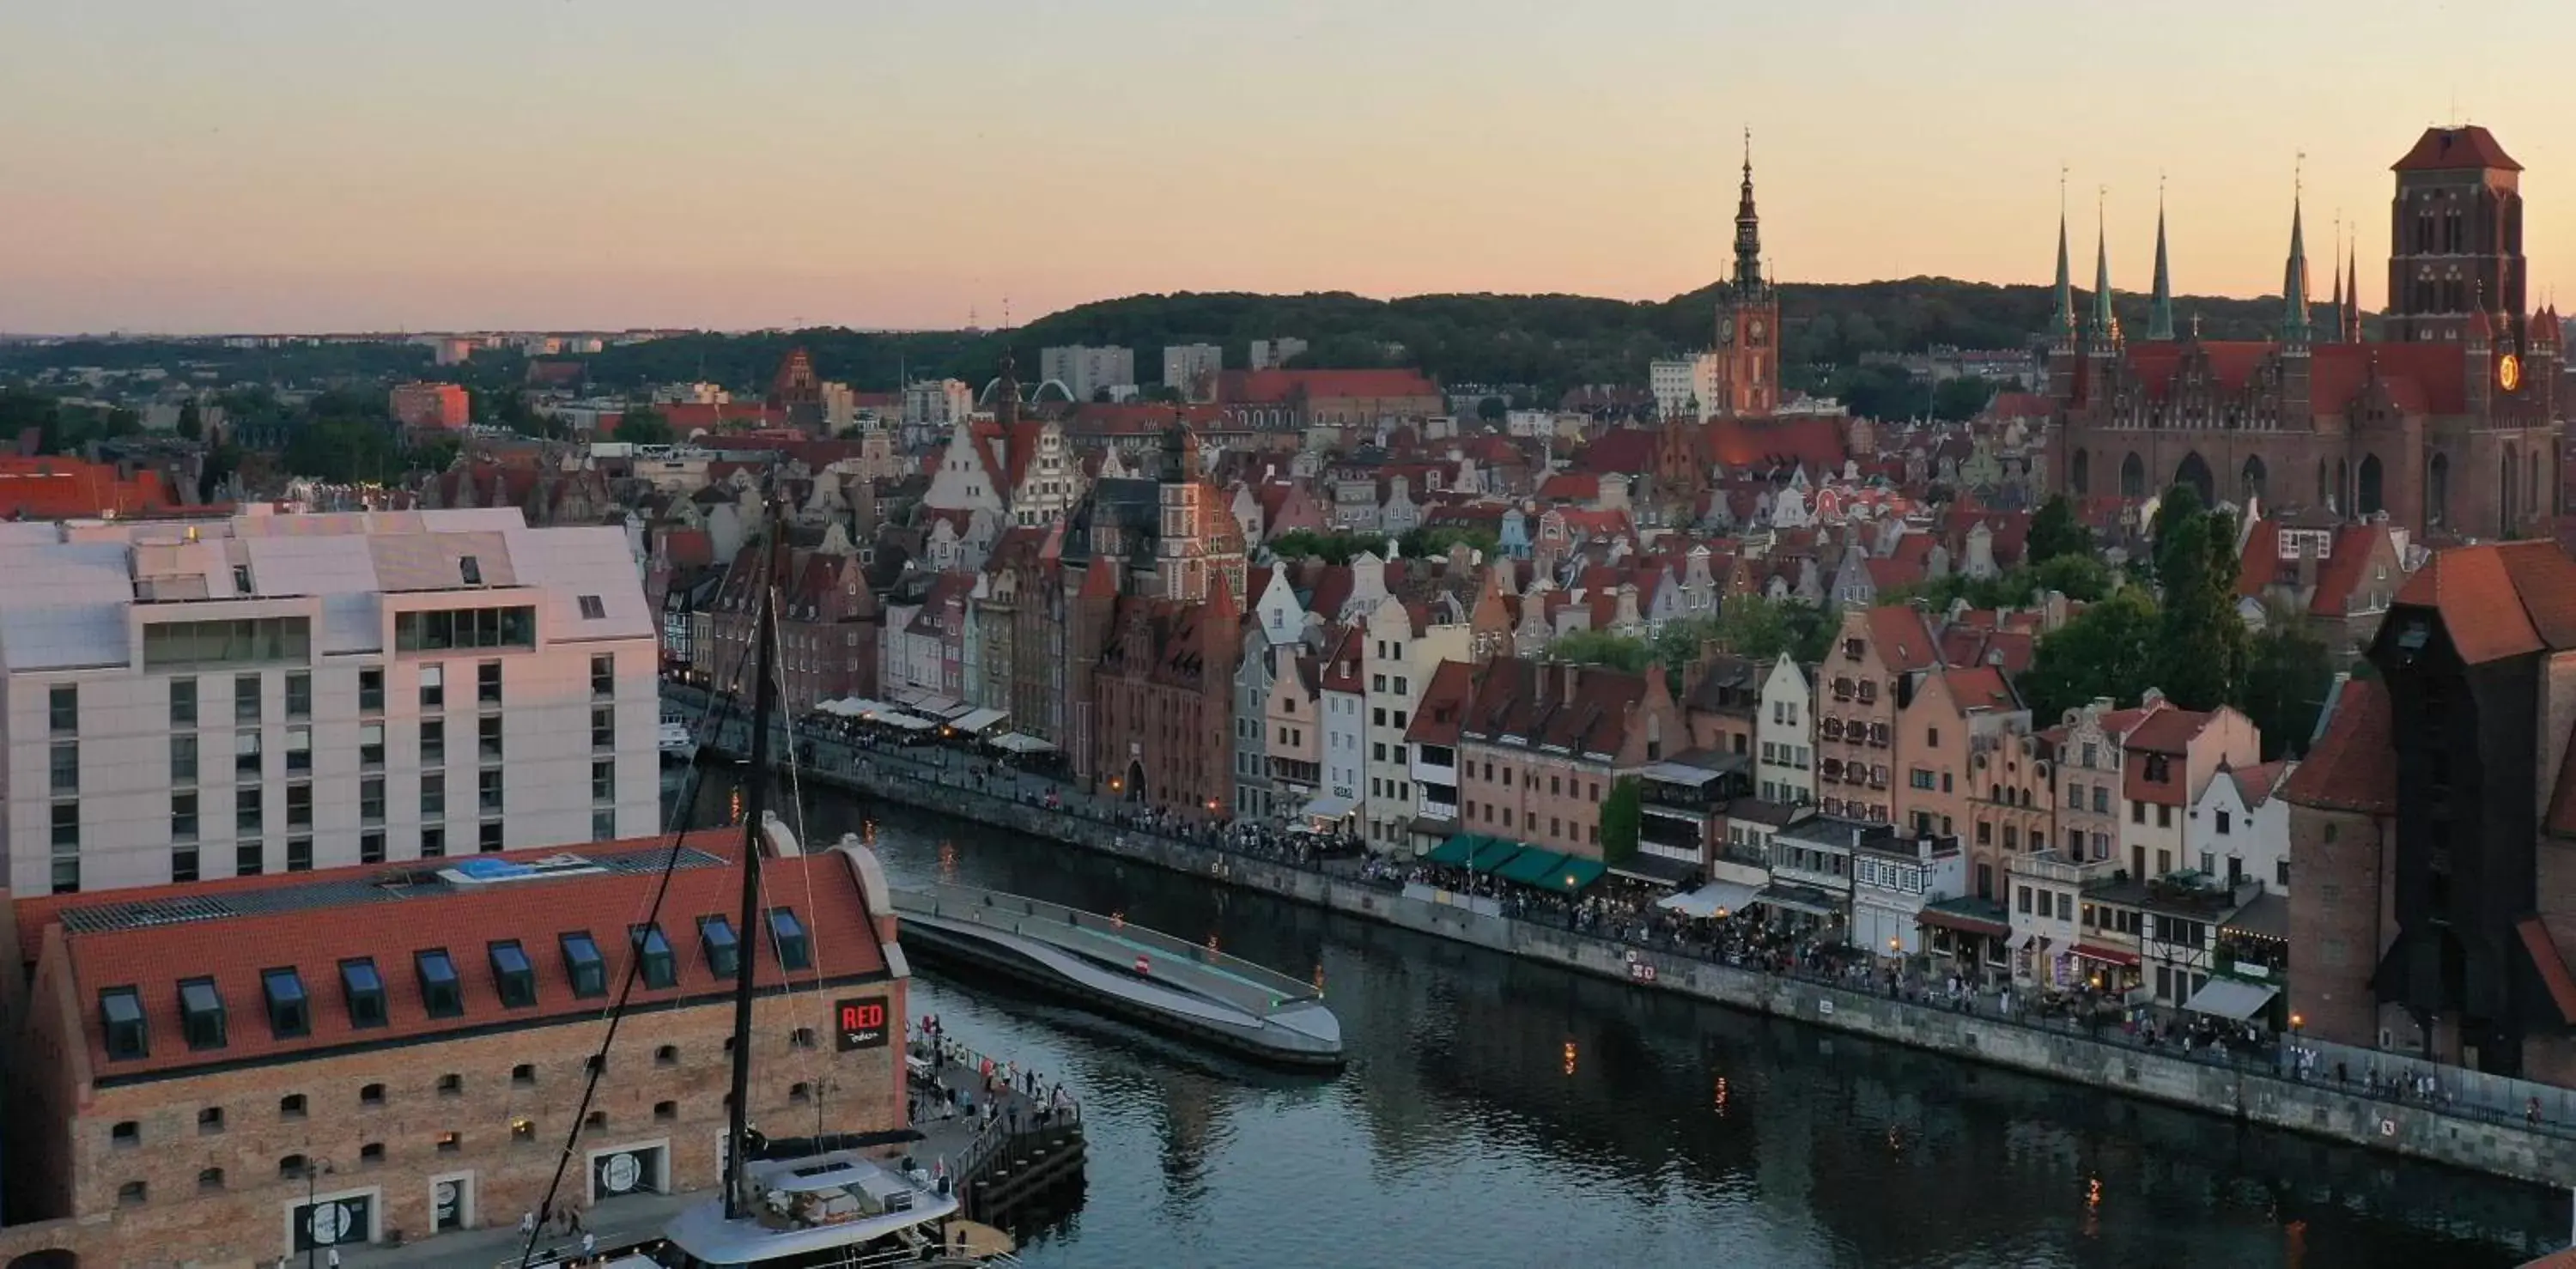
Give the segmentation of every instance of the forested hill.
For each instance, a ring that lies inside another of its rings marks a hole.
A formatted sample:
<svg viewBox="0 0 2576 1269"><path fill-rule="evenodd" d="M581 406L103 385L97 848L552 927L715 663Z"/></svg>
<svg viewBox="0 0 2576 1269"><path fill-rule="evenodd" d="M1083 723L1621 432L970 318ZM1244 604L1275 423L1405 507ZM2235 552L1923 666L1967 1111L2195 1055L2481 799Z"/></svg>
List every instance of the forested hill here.
<svg viewBox="0 0 2576 1269"><path fill-rule="evenodd" d="M980 384L994 373L1007 338L1024 377L1035 378L1040 347L1069 344L1120 344L1136 349L1139 381L1159 382L1164 345L1207 342L1222 345L1228 366L1242 366L1250 340L1289 336L1310 341L1306 364L1336 367L1415 365L1445 383L1528 384L1547 396L1587 382L1645 385L1649 360L1703 348L1712 340L1718 284L1661 302L1633 302L1566 295L1432 294L1385 301L1336 292L1283 295L1208 293L1142 295L1076 306L1007 332L862 332L842 329L681 336L610 348L587 359L593 385L614 392L674 381L710 380L743 390L762 391L789 347L807 346L820 375L871 391L891 391L902 377L956 376ZM2045 286L2003 286L1921 277L1856 284L1784 286L1785 378L1800 386L1829 382L1829 368L1852 365L1864 352L1917 352L1936 345L1999 349L2023 345L2046 325L2051 297ZM192 363L246 379L335 382L432 372L425 347L361 344L236 351L205 343L77 341L51 345L0 345L0 376L52 366L127 366ZM2278 326L2280 300L2183 297L2175 301L2180 327L2199 317L2209 338L2259 338ZM2146 297L2115 292L2115 308L2131 333L2145 330ZM516 375L516 357L477 358L475 377L501 382Z"/></svg>
<svg viewBox="0 0 2576 1269"><path fill-rule="evenodd" d="M1334 367L1416 365L1444 383L1527 383L1551 393L1585 383L1645 384L1648 361L1706 347L1712 338L1718 285L1659 302L1634 302L1566 295L1425 295L1385 301L1339 292L1276 295L1213 293L1142 295L1076 306L1007 332L1023 376L1034 376L1038 348L1069 344L1116 344L1136 349L1139 380L1159 382L1163 346L1216 342L1230 367L1243 365L1249 341L1290 335L1310 342L1306 363ZM1781 291L1791 376L1809 366L1849 365L1869 351L1910 352L1941 345L1977 348L2021 347L2047 325L2050 289L1914 278L1847 285L1787 285ZM1003 334L928 333L892 335L820 330L788 334L684 337L613 349L592 359L593 379L609 385L704 376L746 386L763 384L789 345L805 344L821 374L879 391L892 386L898 374L953 375L981 384L997 366ZM2278 328L2280 300L2185 297L2175 301L2180 326L2197 313L2209 338L2259 338ZM2127 330L2144 330L2147 297L2115 292L2115 306Z"/></svg>

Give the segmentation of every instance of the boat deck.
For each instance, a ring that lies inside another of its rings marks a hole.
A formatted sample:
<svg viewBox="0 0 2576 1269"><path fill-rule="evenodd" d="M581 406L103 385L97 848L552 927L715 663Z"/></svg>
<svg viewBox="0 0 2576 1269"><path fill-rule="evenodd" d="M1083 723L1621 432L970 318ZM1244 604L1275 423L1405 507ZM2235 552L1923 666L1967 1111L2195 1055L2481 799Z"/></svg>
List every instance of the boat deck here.
<svg viewBox="0 0 2576 1269"><path fill-rule="evenodd" d="M933 917L1006 931L1116 969L1131 970L1141 962L1155 981L1213 1000L1260 1018L1319 1001L1322 993L1313 986L1254 963L1125 920L1025 897L958 885L937 885L924 889L894 891L894 905L899 915Z"/></svg>

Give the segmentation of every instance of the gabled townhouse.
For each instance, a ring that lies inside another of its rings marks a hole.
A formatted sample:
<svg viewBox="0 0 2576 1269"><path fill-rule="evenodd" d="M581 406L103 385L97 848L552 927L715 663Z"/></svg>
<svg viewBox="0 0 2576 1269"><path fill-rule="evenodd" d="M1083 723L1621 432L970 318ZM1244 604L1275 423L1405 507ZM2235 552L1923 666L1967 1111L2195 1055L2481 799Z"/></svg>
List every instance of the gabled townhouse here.
<svg viewBox="0 0 2576 1269"><path fill-rule="evenodd" d="M1711 644L1683 670L1680 697L1693 747L1717 753L1748 756L1755 752L1765 665L1719 650Z"/></svg>
<svg viewBox="0 0 2576 1269"><path fill-rule="evenodd" d="M1617 779L1687 748L1687 731L1659 671L1640 675L1592 667L1514 657L1489 662L1462 721L1459 752L1461 821L1464 830L1515 840L1590 859L1602 859L1601 802Z"/></svg>
<svg viewBox="0 0 2576 1269"><path fill-rule="evenodd" d="M1266 707L1272 693L1274 666L1270 640L1259 621L1248 621L1242 636L1243 645L1234 685L1234 707L1231 721L1233 790L1230 803L1237 818L1265 819L1281 812L1273 803L1273 786L1270 780Z"/></svg>
<svg viewBox="0 0 2576 1269"><path fill-rule="evenodd" d="M1406 737L1410 780L1416 796L1409 829L1417 849L1434 845L1460 830L1459 751L1461 724L1476 689L1476 665L1459 659L1440 662L1423 690Z"/></svg>
<svg viewBox="0 0 2576 1269"><path fill-rule="evenodd" d="M1821 687L1818 704L1818 794L1824 813L1871 823L1895 822L1894 773L1904 758L1895 747L1896 714L1913 689L1913 678L1938 666L1937 643L1919 609L1892 605L1844 612L1838 638L1819 671Z"/></svg>
<svg viewBox="0 0 2576 1269"><path fill-rule="evenodd" d="M1763 801L1785 805L1812 805L1816 802L1814 728L1816 724L1811 679L1785 651L1770 666L1761 683L1756 726L1755 792Z"/></svg>
<svg viewBox="0 0 2576 1269"><path fill-rule="evenodd" d="M2267 608L2290 614L2325 645L2338 668L2349 667L2369 646L2397 591L2405 583L2410 546L2405 531L2383 522L2344 525L2328 517L2249 520L2242 530L2238 593L2257 619L2269 619Z"/></svg>
<svg viewBox="0 0 2576 1269"><path fill-rule="evenodd" d="M1323 783L1324 721L1320 691L1322 658L1296 643L1269 644L1264 653L1272 663L1268 694L1261 714L1266 732L1264 750L1274 815L1298 816L1318 798Z"/></svg>
<svg viewBox="0 0 2576 1269"><path fill-rule="evenodd" d="M2289 887L2288 804L2276 795L2296 764L2283 759L2251 766L2223 768L2191 803L2184 834L2184 853L2191 867L2232 887L2251 880L2269 892L2286 895Z"/></svg>
<svg viewBox="0 0 2576 1269"><path fill-rule="evenodd" d="M2134 970L2137 963L2135 931L2122 923L2137 920L2135 908L2107 913L2092 897L2090 891L2128 873L2120 843L2124 816L2123 755L2128 738L2148 717L2169 708L2158 689L2148 688L2137 708L2118 709L2105 697L2066 712L2062 724L2039 734L2039 749L2046 759L2042 800L2052 807L2054 829L2046 849L2010 855L2005 864L2013 901L2010 906L2012 974L2016 981L2060 990L2088 984L2098 975Z"/></svg>
<svg viewBox="0 0 2576 1269"><path fill-rule="evenodd" d="M1647 766L1640 773L1640 820L1636 855L1612 866L1612 872L1654 885L1676 888L1700 878L1711 862L1716 846L1724 840L1730 805L1750 800L1751 760L1743 755L1696 749Z"/></svg>
<svg viewBox="0 0 2576 1269"><path fill-rule="evenodd" d="M1381 599L1365 617L1361 655L1366 687L1365 837L1373 849L1391 851L1411 846L1410 825L1416 802L1406 737L1413 716L1435 670L1446 661L1463 661L1469 656L1469 626L1464 622L1439 622L1432 606L1418 601L1409 603L1390 596Z"/></svg>
<svg viewBox="0 0 2576 1269"><path fill-rule="evenodd" d="M1319 699L1321 714L1323 789L1300 814L1317 825L1355 833L1365 810L1366 739L1364 655L1365 632L1356 626L1341 626L1330 634L1320 668Z"/></svg>
<svg viewBox="0 0 2576 1269"><path fill-rule="evenodd" d="M2259 740L2251 720L2224 705L2213 711L2159 709L2130 732L2122 757L2122 799L2125 810L2121 838L2130 878L2144 880L2192 870L2197 861L2184 847L2189 808L2226 769L2259 763Z"/></svg>
<svg viewBox="0 0 2576 1269"><path fill-rule="evenodd" d="M1979 784L1978 775L2001 776L2001 771L1979 765L2001 733L2027 730L2027 712L2001 672L1989 665L1960 669L1932 669L1914 676L1915 688L1898 718L1897 751L1902 756L1904 780L1896 793L1898 823L1911 833L1966 837L1969 893L1987 900L1997 900L2006 859L2021 848L2024 815L2006 819L1979 802L2004 800L1999 778ZM2009 844L2002 829L2011 828Z"/></svg>

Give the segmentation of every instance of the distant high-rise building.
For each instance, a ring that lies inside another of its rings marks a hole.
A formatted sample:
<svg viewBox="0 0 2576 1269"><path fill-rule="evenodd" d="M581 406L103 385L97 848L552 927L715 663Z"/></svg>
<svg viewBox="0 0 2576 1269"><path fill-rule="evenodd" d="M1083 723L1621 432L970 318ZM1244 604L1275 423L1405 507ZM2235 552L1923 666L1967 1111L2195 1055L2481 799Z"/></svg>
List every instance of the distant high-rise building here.
<svg viewBox="0 0 2576 1269"><path fill-rule="evenodd" d="M1132 389L1136 382L1133 350L1125 347L1076 346L1042 348L1040 360L1040 382L1059 381L1076 402L1091 402L1106 390L1115 396L1120 389Z"/></svg>
<svg viewBox="0 0 2576 1269"><path fill-rule="evenodd" d="M1219 376L1223 368L1222 346L1211 344L1167 345L1163 351L1162 381L1166 387L1179 391L1188 402L1206 402L1214 399Z"/></svg>
<svg viewBox="0 0 2576 1269"><path fill-rule="evenodd" d="M398 422L407 427L456 429L466 426L470 418L470 402L466 390L458 384L415 382L398 385L389 393L389 412Z"/></svg>
<svg viewBox="0 0 2576 1269"><path fill-rule="evenodd" d="M905 387L901 421L908 427L938 429L943 432L955 422L972 414L975 408L975 396L973 388L961 379L919 380Z"/></svg>
<svg viewBox="0 0 2576 1269"><path fill-rule="evenodd" d="M1269 340L1255 340L1250 342L1247 366L1252 370L1278 369L1286 367L1286 363L1308 349L1309 345L1306 340L1292 337L1283 337Z"/></svg>

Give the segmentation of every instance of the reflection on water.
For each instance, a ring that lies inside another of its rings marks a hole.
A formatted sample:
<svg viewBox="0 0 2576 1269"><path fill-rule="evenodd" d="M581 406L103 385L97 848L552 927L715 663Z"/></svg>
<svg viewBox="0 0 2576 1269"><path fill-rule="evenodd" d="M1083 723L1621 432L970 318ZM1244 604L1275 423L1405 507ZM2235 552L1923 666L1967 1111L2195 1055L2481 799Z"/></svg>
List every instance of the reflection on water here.
<svg viewBox="0 0 2576 1269"><path fill-rule="evenodd" d="M2481 1266L2514 1264L2565 1236L2564 1195L2420 1165L1648 993L923 813L820 795L811 808L810 840L868 835L897 881L956 880L1111 913L1329 984L1352 1061L1341 1077L1286 1076L1246 1067L995 982L929 977L916 985L914 1011L936 1013L975 1049L1018 1058L1085 1097L1091 1134L1088 1192L1078 1211L1028 1235L1032 1266L1657 1265Z"/></svg>

